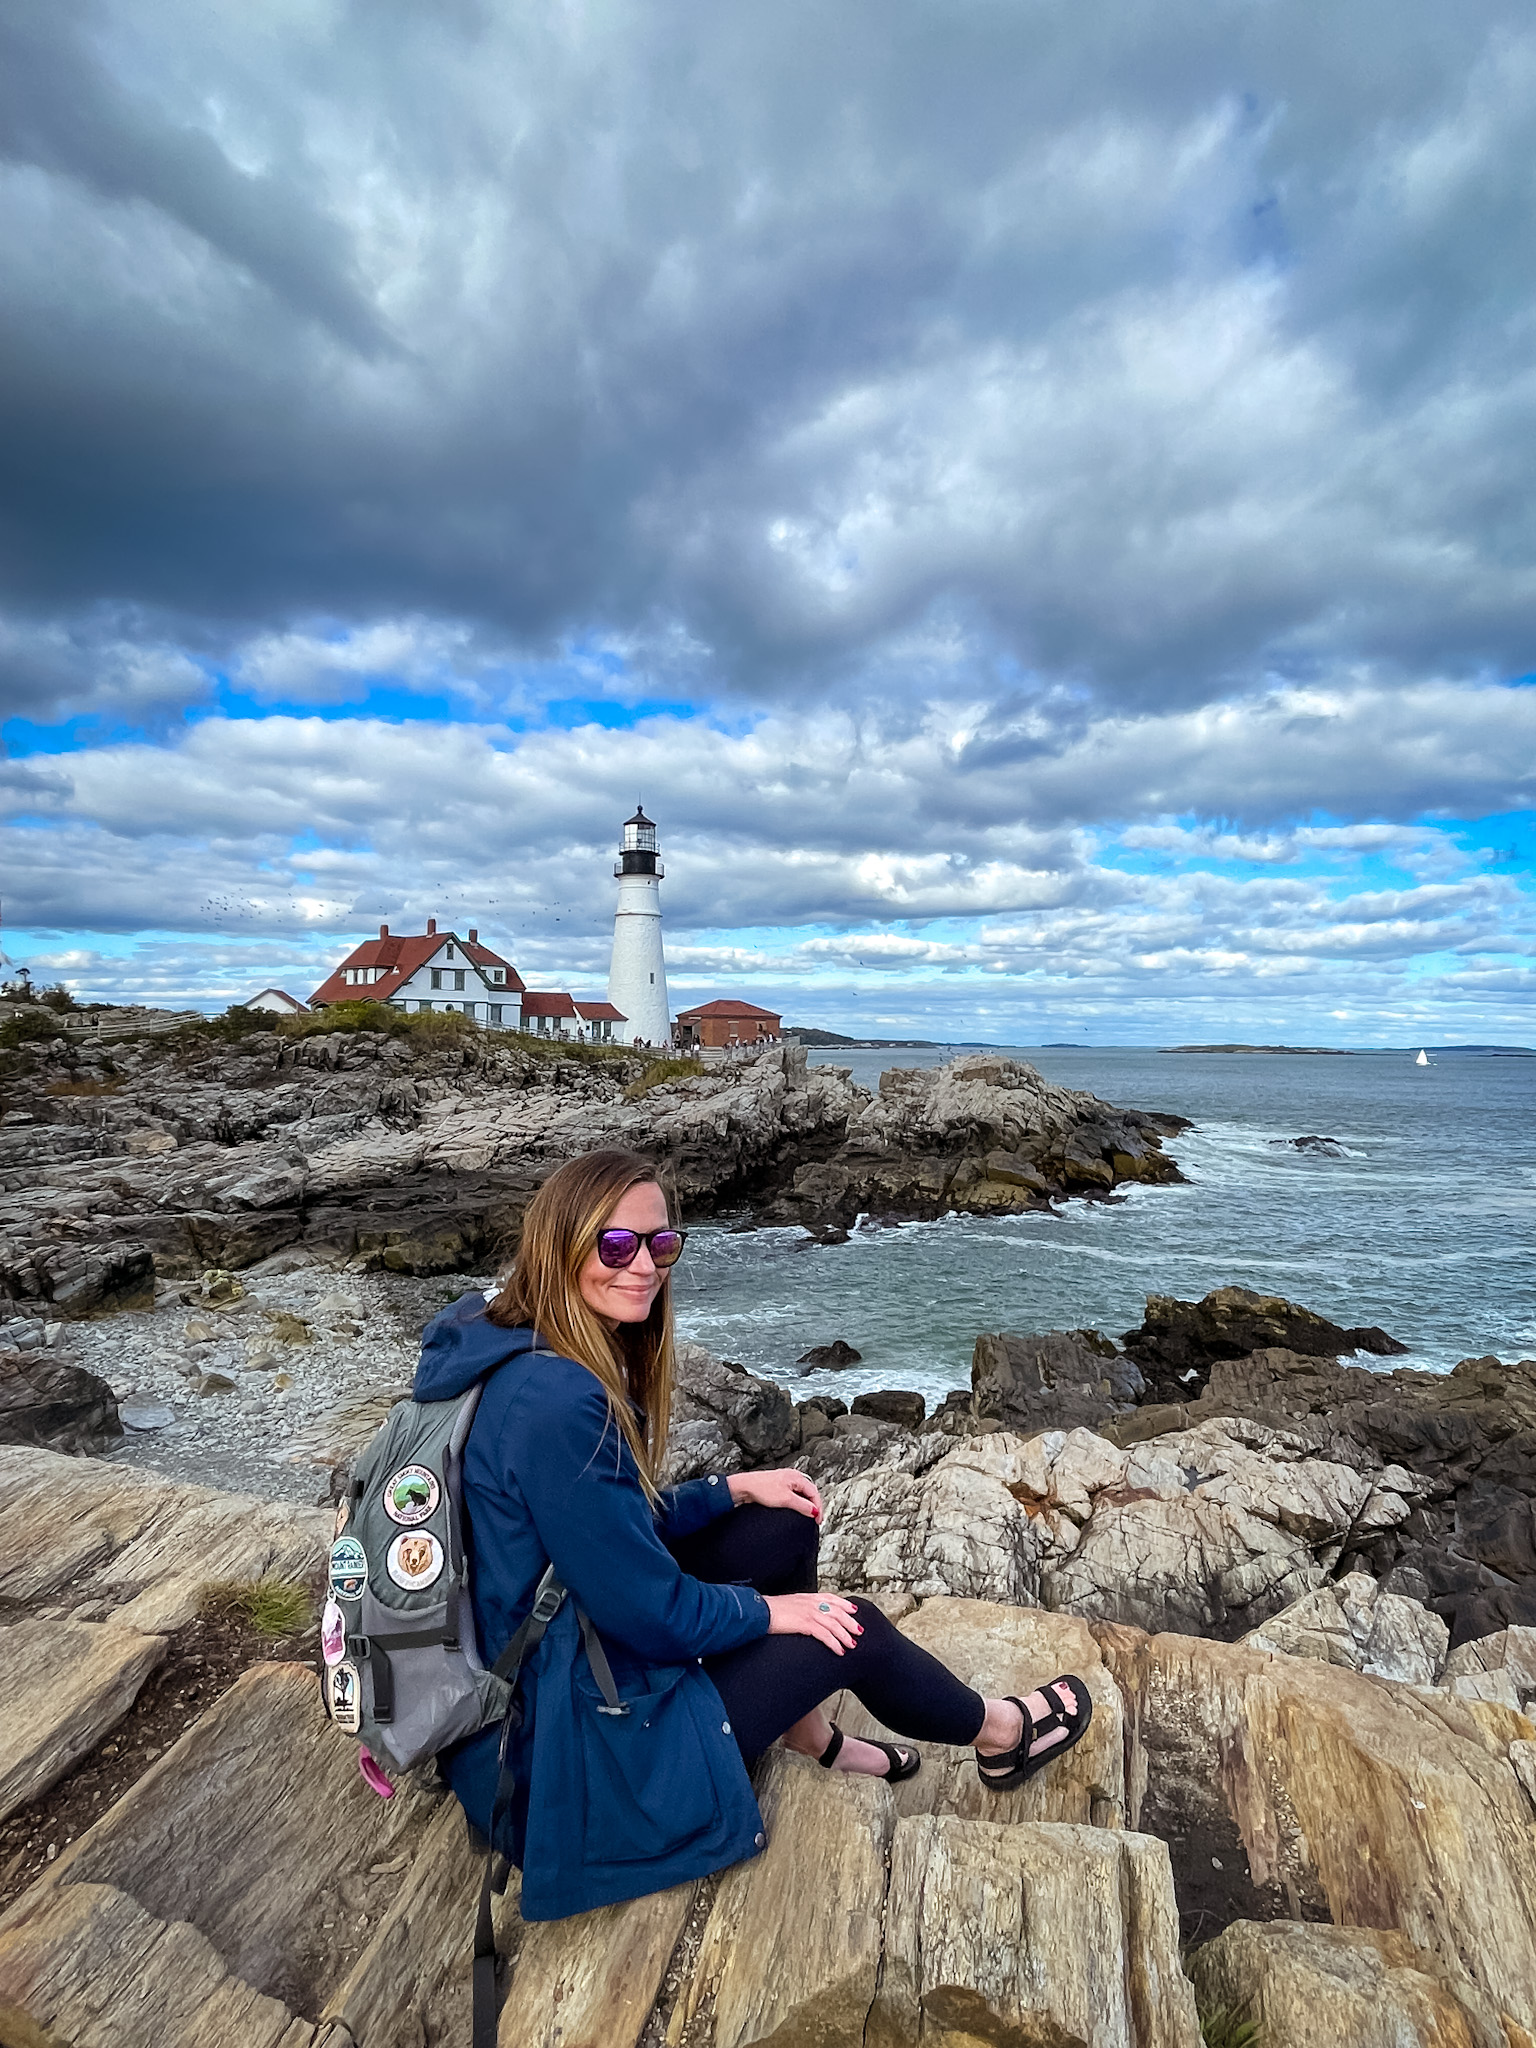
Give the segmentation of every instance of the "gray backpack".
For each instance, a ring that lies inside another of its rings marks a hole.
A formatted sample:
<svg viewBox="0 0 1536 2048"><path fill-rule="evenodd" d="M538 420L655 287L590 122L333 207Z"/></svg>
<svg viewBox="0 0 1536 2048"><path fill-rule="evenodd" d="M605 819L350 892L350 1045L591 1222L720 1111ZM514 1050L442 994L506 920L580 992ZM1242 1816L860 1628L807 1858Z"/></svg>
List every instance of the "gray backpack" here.
<svg viewBox="0 0 1536 2048"><path fill-rule="evenodd" d="M347 1493L338 1507L321 1632L323 1700L337 1728L360 1739L382 1763L403 1771L504 1716L511 1687L480 1659L469 1590L462 1496L462 1455L482 1392L479 1384L457 1399L427 1403L405 1400L395 1406L359 1459Z"/></svg>

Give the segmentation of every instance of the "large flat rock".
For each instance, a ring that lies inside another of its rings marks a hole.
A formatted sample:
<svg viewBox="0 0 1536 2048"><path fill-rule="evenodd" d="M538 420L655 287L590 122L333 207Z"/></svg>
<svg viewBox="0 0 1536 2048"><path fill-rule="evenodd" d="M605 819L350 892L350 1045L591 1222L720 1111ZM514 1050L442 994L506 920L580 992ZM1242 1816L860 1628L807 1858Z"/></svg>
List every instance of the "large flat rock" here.
<svg viewBox="0 0 1536 2048"><path fill-rule="evenodd" d="M437 1806L409 1783L386 1803L367 1790L358 1774L355 1745L338 1735L319 1710L314 1673L287 1663L254 1667L0 1918L0 1982L19 1952L30 1956L72 1891L102 1889L125 1896L149 1922L195 1930L232 1980L315 2021L332 1993L346 1983L396 1894L413 1888L411 1868ZM141 1995L131 1976L122 1980L122 2012L103 2016L126 2024ZM454 1932L467 1946L472 1921L460 1914Z"/></svg>
<svg viewBox="0 0 1536 2048"><path fill-rule="evenodd" d="M922 1815L898 1824L893 1844L883 1974L864 2040L867 2048L969 2048L978 2043L1039 2044L1039 2048L1199 2048L1201 2035L1192 1988L1180 1969L1177 1915L1166 1846L1144 1835L1054 1823L1003 1824Z"/></svg>
<svg viewBox="0 0 1536 2048"><path fill-rule="evenodd" d="M1205 2009L1249 2014L1274 2043L1304 2042L1307 2048L1533 2048L1533 2036L1504 2014L1496 2013L1463 1976L1398 1933L1372 1928L1320 1926L1284 1921L1264 1926L1239 1921L1192 1955L1188 1966Z"/></svg>
<svg viewBox="0 0 1536 2048"><path fill-rule="evenodd" d="M775 1750L766 1765L758 1791L769 1842L766 1852L726 1873L707 1923L687 2010L704 2015L702 2024L690 2027L690 2042L715 2048L747 2048L754 2043L806 2044L806 2048L860 2048L879 1976L890 1842L895 1818L889 1789L878 1780L822 1770L809 1760Z"/></svg>
<svg viewBox="0 0 1536 2048"><path fill-rule="evenodd" d="M0 1628L0 1668L6 1672L5 1712L0 1717L0 1821L45 1792L90 1752L131 1707L143 1682L166 1654L165 1639L118 1626L32 1619Z"/></svg>
<svg viewBox="0 0 1536 2048"><path fill-rule="evenodd" d="M1094 1630L1126 1702L1130 1823L1170 1840L1186 1921L1192 1930L1304 1912L1342 1925L1392 1930L1467 1977L1494 2008L1525 2028L1536 2028L1536 1826L1509 1750L1536 1733L1523 1716L1506 1707L1382 1680L1338 1667L1233 1646L1100 1625Z"/></svg>
<svg viewBox="0 0 1536 2048"><path fill-rule="evenodd" d="M298 2018L278 1999L265 1995L231 1974L213 1944L184 1921L168 1924L151 1916L129 1896L111 1886L87 1884L49 1893L0 1940L0 2040L9 2048L237 2048L343 2048L343 2037Z"/></svg>
<svg viewBox="0 0 1536 2048"><path fill-rule="evenodd" d="M0 1599L27 1605L68 1592L73 1604L109 1600L120 1623L150 1634L182 1626L197 1614L204 1586L214 1581L255 1579L269 1573L296 1580L317 1569L329 1543L332 1518L327 1512L175 1483L114 1466L25 1446L0 1446L0 1490L8 1510L0 1522Z"/></svg>

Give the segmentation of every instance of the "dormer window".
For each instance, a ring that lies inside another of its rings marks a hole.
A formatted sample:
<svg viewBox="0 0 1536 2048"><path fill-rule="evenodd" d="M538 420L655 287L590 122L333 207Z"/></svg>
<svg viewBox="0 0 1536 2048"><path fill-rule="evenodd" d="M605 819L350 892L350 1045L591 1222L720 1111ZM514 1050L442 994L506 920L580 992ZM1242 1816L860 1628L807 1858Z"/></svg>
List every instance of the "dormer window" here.
<svg viewBox="0 0 1536 2048"><path fill-rule="evenodd" d="M504 983L504 970L500 968L495 968L492 973L492 979L494 983L499 986Z"/></svg>

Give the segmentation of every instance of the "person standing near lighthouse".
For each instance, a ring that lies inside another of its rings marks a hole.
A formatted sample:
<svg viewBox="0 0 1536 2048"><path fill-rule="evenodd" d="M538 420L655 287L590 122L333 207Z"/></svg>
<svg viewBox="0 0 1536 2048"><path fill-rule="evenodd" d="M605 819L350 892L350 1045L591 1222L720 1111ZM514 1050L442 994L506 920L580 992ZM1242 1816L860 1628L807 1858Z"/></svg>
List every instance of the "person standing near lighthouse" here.
<svg viewBox="0 0 1536 2048"><path fill-rule="evenodd" d="M621 851L613 872L619 884L607 1000L628 1020L622 1028L625 1037L656 1046L671 1043L671 1026L663 951L659 884L664 872L658 853L656 826L638 805L635 815L624 823Z"/></svg>

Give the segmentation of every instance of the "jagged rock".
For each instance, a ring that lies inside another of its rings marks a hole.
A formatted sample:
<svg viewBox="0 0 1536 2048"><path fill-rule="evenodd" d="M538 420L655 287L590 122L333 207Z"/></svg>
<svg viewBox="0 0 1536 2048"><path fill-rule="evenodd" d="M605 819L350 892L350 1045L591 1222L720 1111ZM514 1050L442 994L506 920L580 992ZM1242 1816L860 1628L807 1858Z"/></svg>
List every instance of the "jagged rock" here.
<svg viewBox="0 0 1536 2048"><path fill-rule="evenodd" d="M791 1396L775 1383L753 1375L740 1366L716 1359L701 1345L686 1343L677 1345L677 1370L671 1415L673 1426L695 1422L713 1422L739 1449L742 1461L750 1466L780 1463L800 1442L799 1419Z"/></svg>
<svg viewBox="0 0 1536 2048"><path fill-rule="evenodd" d="M1431 1685L1438 1681L1446 1660L1450 1632L1444 1621L1416 1601L1382 1591L1368 1574L1354 1573L1302 1597L1243 1638L1245 1646L1330 1663L1401 1682Z"/></svg>
<svg viewBox="0 0 1536 2048"><path fill-rule="evenodd" d="M58 1319L73 1320L107 1314L122 1309L152 1307L154 1296L154 1267L150 1251L142 1245L120 1244L107 1246L70 1245L34 1251L31 1262L41 1283L41 1291Z"/></svg>
<svg viewBox="0 0 1536 2048"><path fill-rule="evenodd" d="M326 1499L339 1500L346 1491L357 1458L395 1405L411 1396L409 1387L397 1386L357 1396L327 1410L295 1440L287 1462L312 1467L327 1477Z"/></svg>
<svg viewBox="0 0 1536 2048"><path fill-rule="evenodd" d="M1197 1402L1144 1408L1104 1426L1117 1441L1128 1442L1225 1417L1250 1418L1287 1429L1327 1456L1375 1473L1395 1466L1412 1474L1421 1492L1412 1518L1388 1528L1361 1532L1347 1561L1370 1571L1390 1591L1414 1591L1450 1623L1453 1645L1513 1625L1536 1625L1536 1359L1507 1366L1491 1356L1461 1361L1448 1376L1406 1369L1379 1372L1273 1348L1212 1365L1209 1384Z"/></svg>
<svg viewBox="0 0 1536 2048"><path fill-rule="evenodd" d="M1308 1455L1306 1444L1282 1432L1234 1420L1124 1450L1084 1429L1025 1438L1005 1432L972 1439L944 1452L930 1470L880 1468L828 1493L824 1548L829 1581L851 1589L907 1588L923 1599L938 1593L1007 1600L1148 1626L1236 1637L1320 1584L1350 1534L1367 1526L1390 1527L1410 1513L1409 1499L1352 1469Z"/></svg>
<svg viewBox="0 0 1536 2048"><path fill-rule="evenodd" d="M795 1361L797 1365L813 1369L830 1370L841 1369L860 1362L863 1354L839 1337L825 1344L811 1347Z"/></svg>
<svg viewBox="0 0 1536 2048"><path fill-rule="evenodd" d="M851 1413L891 1423L908 1430L917 1430L924 1420L926 1404L921 1394L911 1390L891 1389L871 1392L857 1396L852 1403Z"/></svg>
<svg viewBox="0 0 1536 2048"><path fill-rule="evenodd" d="M1418 1947L1401 1934L1372 1927L1335 1927L1280 1921L1266 1926L1239 1920L1190 1956L1187 1965L1204 2009L1251 2015L1269 2042L1306 2044L1306 2048L1530 2048L1532 2036L1506 2013L1498 2013L1471 1983L1437 1954Z"/></svg>
<svg viewBox="0 0 1536 2048"><path fill-rule="evenodd" d="M792 1461L824 1490L866 1472L914 1473L927 1469L944 1452L945 1444L915 1437L911 1431L871 1416L846 1414L832 1419L828 1433L815 1437Z"/></svg>
<svg viewBox="0 0 1536 2048"><path fill-rule="evenodd" d="M52 1351L0 1349L0 1444L32 1444L74 1454L101 1451L123 1434L113 1391L105 1380Z"/></svg>
<svg viewBox="0 0 1536 2048"><path fill-rule="evenodd" d="M63 1620L26 1619L0 1628L0 1667L6 1671L6 1711L0 1718L0 1821L50 1788L97 1745L130 1708L143 1683L166 1653L164 1639L126 1628Z"/></svg>
<svg viewBox="0 0 1536 2048"><path fill-rule="evenodd" d="M1346 1352L1363 1350L1381 1355L1403 1354L1409 1348L1375 1327L1344 1329L1312 1311L1277 1296L1266 1296L1238 1286L1213 1291L1196 1303L1160 1295L1148 1296L1143 1325L1125 1335L1126 1348L1151 1379L1156 1374L1164 1381L1193 1370L1202 1381L1215 1360L1236 1358L1265 1349L1283 1349L1303 1356L1336 1359ZM1174 1386L1164 1398L1179 1398L1181 1390Z"/></svg>
<svg viewBox="0 0 1536 2048"><path fill-rule="evenodd" d="M1055 1087L1024 1062L986 1053L968 1055L933 1069L886 1069L874 1101L867 1098L848 1116L846 1141L832 1155L801 1166L790 1188L763 1210L764 1221L801 1222L817 1230L850 1228L861 1214L899 1218L937 1216L952 1207L984 1214L1037 1207L1043 1194L1102 1194L1124 1181L1168 1182L1181 1178L1177 1165L1160 1150L1163 1131L1183 1127L1181 1119L1153 1119L1113 1108L1086 1093ZM992 1160L1011 1178L992 1176Z"/></svg>
<svg viewBox="0 0 1536 2048"><path fill-rule="evenodd" d="M999 1423L1005 1428L1028 1434L1047 1429L1097 1425L1109 1416L1133 1408L1145 1389L1140 1371L1115 1345L1092 1329L1027 1336L1004 1333L977 1337L972 1360L973 1414Z"/></svg>
<svg viewBox="0 0 1536 2048"><path fill-rule="evenodd" d="M893 2048L918 2040L958 2048L977 2042L1093 2045L1097 2048L1199 2048L1201 2033L1192 1989L1179 1966L1178 1924L1166 1846L1145 1836L1057 1823L998 1824L928 1816L901 1822L895 1831L883 1973L865 2037L871 2048Z"/></svg>
<svg viewBox="0 0 1536 2048"><path fill-rule="evenodd" d="M824 1488L825 1508L821 1554L824 1582L846 1591L909 1591L922 1600L943 1594L1030 1606L1039 1604L1039 1566L1043 1545L1032 1520L994 1468L977 1466L941 1438L915 1440L937 1445L939 1455L929 1471L883 1466L841 1480L814 1470L809 1459L825 1449L829 1439L821 1439L801 1461ZM989 1446L1011 1440L995 1437L982 1440Z"/></svg>
<svg viewBox="0 0 1536 2048"><path fill-rule="evenodd" d="M1466 1683L1493 1674L1503 1675L1514 1698L1509 1702L1525 1710L1536 1700L1536 1627L1514 1626L1483 1638L1462 1643L1448 1654L1443 1671L1444 1682L1460 1692ZM1487 1697L1492 1695L1468 1691L1466 1697Z"/></svg>
<svg viewBox="0 0 1536 2048"><path fill-rule="evenodd" d="M1126 1702L1129 1824L1169 1841L1185 1931L1206 1936L1237 1919L1330 1918L1341 1926L1391 1928L1427 1951L1454 1958L1484 1998L1524 2028L1536 2027L1536 1837L1529 1802L1509 1758L1510 1743L1536 1737L1532 1724L1507 1710L1378 1679L1328 1664L1275 1656L1238 1646L1095 1624L1093 1632Z"/></svg>

